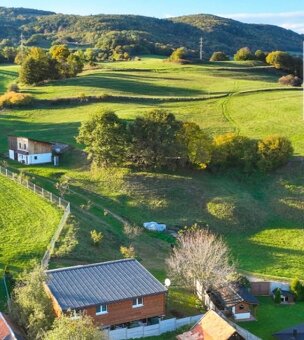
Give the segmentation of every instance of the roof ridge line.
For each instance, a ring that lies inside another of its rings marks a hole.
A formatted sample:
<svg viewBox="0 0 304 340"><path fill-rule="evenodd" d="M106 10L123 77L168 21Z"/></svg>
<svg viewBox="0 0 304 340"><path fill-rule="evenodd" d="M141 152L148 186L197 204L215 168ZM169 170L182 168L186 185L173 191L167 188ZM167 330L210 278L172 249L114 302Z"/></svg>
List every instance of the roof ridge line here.
<svg viewBox="0 0 304 340"><path fill-rule="evenodd" d="M112 260L111 261L101 262L89 264L82 265L78 265L66 267L58 268L47 270L44 272L49 273L63 271L70 270L74 270L88 267L92 267L96 266L122 262L135 261L139 263L136 259L130 258L126 259Z"/></svg>

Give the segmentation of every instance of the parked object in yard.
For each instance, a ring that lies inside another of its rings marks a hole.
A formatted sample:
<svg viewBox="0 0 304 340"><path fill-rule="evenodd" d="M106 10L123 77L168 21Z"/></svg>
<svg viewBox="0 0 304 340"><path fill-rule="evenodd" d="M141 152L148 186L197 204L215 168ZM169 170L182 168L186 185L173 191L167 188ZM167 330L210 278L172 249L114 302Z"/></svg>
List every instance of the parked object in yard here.
<svg viewBox="0 0 304 340"><path fill-rule="evenodd" d="M212 310L210 310L194 325L190 331L184 333L177 336L177 340L201 340L205 339L212 340L242 340L244 339L232 325L225 319Z"/></svg>
<svg viewBox="0 0 304 340"><path fill-rule="evenodd" d="M162 318L165 314L165 304L167 289L135 259L126 259L122 260L51 270L46 271L47 276L46 291L52 300L55 312L58 317L63 313L69 313L70 311L83 312L92 317L96 324L104 327L126 325L136 322L143 322L147 324L154 318Z"/></svg>
<svg viewBox="0 0 304 340"><path fill-rule="evenodd" d="M146 230L155 231L162 232L166 230L166 226L165 224L161 224L156 222L147 222L143 223L144 228L148 229Z"/></svg>

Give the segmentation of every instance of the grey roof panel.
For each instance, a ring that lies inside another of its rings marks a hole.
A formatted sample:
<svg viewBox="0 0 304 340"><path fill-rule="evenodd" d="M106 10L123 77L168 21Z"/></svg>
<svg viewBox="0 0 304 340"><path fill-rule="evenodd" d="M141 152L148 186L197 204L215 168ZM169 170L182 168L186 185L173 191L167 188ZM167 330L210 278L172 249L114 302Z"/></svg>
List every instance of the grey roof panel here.
<svg viewBox="0 0 304 340"><path fill-rule="evenodd" d="M167 290L163 285L136 260L132 259L129 259L82 266L78 266L54 270L46 271L47 277L47 285L63 310L74 309L106 303L111 303L117 301L166 292Z"/></svg>

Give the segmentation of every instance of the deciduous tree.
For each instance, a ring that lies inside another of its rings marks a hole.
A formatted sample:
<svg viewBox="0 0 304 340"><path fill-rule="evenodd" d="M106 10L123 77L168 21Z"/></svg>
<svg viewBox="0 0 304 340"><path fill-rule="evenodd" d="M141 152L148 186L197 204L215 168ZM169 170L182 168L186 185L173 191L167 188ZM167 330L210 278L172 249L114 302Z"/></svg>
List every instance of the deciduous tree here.
<svg viewBox="0 0 304 340"><path fill-rule="evenodd" d="M173 250L171 256L167 261L168 266L171 274L176 281L187 287L195 289L198 282L203 292L211 288L215 289L227 284L233 279L235 271L230 252L226 244L221 237L217 236L208 230L195 226L185 230L178 235L176 245Z"/></svg>

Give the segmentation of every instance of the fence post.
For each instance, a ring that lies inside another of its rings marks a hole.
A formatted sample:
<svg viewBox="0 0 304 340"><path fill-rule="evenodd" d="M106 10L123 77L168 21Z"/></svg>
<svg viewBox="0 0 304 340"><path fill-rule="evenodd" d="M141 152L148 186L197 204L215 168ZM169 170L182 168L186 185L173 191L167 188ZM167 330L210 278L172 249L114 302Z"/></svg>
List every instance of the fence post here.
<svg viewBox="0 0 304 340"><path fill-rule="evenodd" d="M61 208L61 197L59 197L59 205Z"/></svg>
<svg viewBox="0 0 304 340"><path fill-rule="evenodd" d="M50 191L50 202L52 203L53 202L52 199L52 193Z"/></svg>
<svg viewBox="0 0 304 340"><path fill-rule="evenodd" d="M5 171L6 177L7 175L8 170L6 168Z"/></svg>

